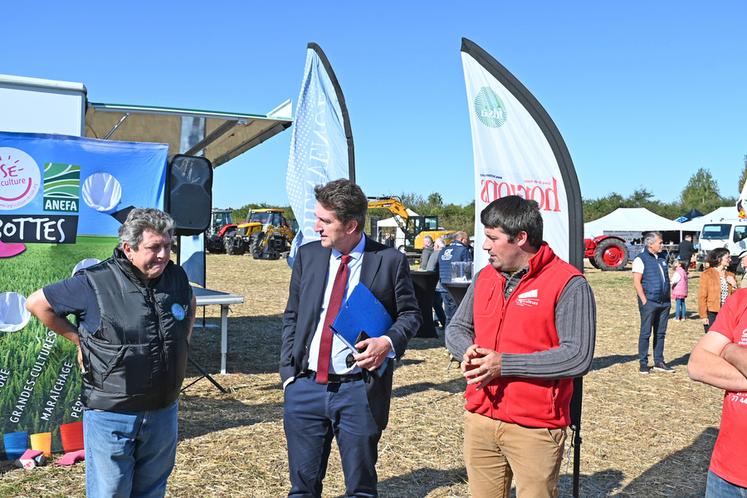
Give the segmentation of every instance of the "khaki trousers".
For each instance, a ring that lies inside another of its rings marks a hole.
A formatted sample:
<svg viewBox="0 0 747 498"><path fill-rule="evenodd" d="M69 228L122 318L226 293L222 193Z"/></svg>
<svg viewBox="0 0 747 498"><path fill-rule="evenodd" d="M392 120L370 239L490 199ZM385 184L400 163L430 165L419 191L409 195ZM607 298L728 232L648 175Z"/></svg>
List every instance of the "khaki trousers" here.
<svg viewBox="0 0 747 498"><path fill-rule="evenodd" d="M510 492L512 477L515 477L518 498L558 497L557 483L566 435L566 428L554 429L524 427L465 411L464 450L465 460L468 476L470 493L475 498L507 498Z"/></svg>

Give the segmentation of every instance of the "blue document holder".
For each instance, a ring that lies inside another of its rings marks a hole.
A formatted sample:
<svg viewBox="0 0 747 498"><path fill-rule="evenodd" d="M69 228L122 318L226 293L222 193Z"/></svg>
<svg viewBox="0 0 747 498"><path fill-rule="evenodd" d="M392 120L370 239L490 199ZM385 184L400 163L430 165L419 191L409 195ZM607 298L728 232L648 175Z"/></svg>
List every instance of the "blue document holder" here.
<svg viewBox="0 0 747 498"><path fill-rule="evenodd" d="M356 351L354 347L361 332L372 338L380 337L391 327L393 320L382 304L364 284L358 283L342 307L337 317L331 326L338 336L352 351Z"/></svg>

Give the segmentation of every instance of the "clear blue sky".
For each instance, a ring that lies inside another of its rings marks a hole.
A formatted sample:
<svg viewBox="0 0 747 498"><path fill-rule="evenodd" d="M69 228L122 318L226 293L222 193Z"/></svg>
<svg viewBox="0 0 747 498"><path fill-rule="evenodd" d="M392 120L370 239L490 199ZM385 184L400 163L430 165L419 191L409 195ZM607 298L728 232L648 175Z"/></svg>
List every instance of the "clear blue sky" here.
<svg viewBox="0 0 747 498"><path fill-rule="evenodd" d="M627 195L642 185L663 201L676 200L689 177L700 167L711 169L724 195L735 195L747 145L747 43L744 32L747 3L738 1L708 3L688 1L582 2L389 2L273 2L224 1L220 2L11 2L3 7L3 34L0 40L0 73L83 82L92 101L182 107L264 114L287 98L297 99L308 41L319 43L332 63L348 103L355 143L358 181L369 195L440 192L446 201L464 204L473 200L471 140L459 48L462 35L478 43L517 76L546 108L566 141L574 161L584 197L598 197L614 191ZM250 202L287 204L284 181L291 133L287 131L216 170L214 205L238 207Z"/></svg>

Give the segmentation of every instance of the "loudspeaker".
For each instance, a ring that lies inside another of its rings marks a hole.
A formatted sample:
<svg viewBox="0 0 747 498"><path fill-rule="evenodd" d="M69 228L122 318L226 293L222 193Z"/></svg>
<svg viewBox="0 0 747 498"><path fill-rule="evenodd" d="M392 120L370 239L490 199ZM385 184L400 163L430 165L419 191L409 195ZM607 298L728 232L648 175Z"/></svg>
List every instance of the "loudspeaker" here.
<svg viewBox="0 0 747 498"><path fill-rule="evenodd" d="M210 226L212 206L212 190L213 170L211 162L203 157L180 155L175 155L170 162L167 169L167 176L166 189L168 193L166 197L166 211L171 215L175 222L177 235L196 235L203 232Z"/></svg>

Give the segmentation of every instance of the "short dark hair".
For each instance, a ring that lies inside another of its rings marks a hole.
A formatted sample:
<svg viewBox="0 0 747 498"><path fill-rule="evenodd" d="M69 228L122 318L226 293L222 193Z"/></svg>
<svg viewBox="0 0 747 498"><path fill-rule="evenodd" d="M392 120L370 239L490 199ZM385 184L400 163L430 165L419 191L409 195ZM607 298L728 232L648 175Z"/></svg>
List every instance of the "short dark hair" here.
<svg viewBox="0 0 747 498"><path fill-rule="evenodd" d="M713 249L709 252L706 258L706 262L708 263L710 267L717 267L720 261L725 255L731 252L726 248L721 247Z"/></svg>
<svg viewBox="0 0 747 498"><path fill-rule="evenodd" d="M543 239L543 222L538 203L533 200L528 200L516 195L512 195L497 199L492 202L481 211L480 220L486 228L499 228L508 236L509 242L513 242L516 236L522 231L527 233L529 244L534 248L539 248Z"/></svg>
<svg viewBox="0 0 747 498"><path fill-rule="evenodd" d="M329 182L324 185L318 185L314 188L316 201L320 203L324 208L334 212L336 217L344 224L352 220L356 220L358 225L357 230L359 232L363 231L365 224L365 220L368 207L368 200L362 190L358 185L347 179L338 179Z"/></svg>

